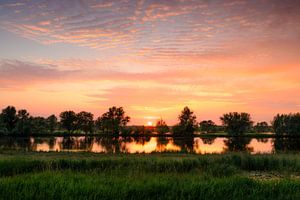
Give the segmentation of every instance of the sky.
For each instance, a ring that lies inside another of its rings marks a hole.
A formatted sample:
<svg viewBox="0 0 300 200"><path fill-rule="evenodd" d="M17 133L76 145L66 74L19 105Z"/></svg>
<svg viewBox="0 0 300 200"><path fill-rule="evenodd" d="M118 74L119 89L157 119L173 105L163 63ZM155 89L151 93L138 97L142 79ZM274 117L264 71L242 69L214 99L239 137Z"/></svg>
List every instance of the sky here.
<svg viewBox="0 0 300 200"><path fill-rule="evenodd" d="M184 106L188 106L195 112L198 121L212 119L219 125L219 117L225 112L250 112L253 120L270 122L277 113L300 112L300 1L294 0L141 0L100 0L50 0L0 0L0 109L12 104L18 109L25 108L33 115L47 116L53 113L57 115L63 110L90 111L97 117L106 111L110 106L122 106L131 118L131 124L146 124L162 118L170 125L176 123L178 115Z"/></svg>

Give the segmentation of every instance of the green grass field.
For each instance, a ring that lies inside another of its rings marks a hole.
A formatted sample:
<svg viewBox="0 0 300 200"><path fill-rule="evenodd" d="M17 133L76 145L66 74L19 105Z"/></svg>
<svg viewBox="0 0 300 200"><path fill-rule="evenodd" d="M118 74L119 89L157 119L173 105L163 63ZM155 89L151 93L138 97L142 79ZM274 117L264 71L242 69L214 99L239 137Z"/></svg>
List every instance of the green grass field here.
<svg viewBox="0 0 300 200"><path fill-rule="evenodd" d="M132 155L124 154L119 154L67 153L1 152L0 157L0 199L244 199L300 199L300 154L259 155L239 154L210 155L166 154L136 154Z"/></svg>

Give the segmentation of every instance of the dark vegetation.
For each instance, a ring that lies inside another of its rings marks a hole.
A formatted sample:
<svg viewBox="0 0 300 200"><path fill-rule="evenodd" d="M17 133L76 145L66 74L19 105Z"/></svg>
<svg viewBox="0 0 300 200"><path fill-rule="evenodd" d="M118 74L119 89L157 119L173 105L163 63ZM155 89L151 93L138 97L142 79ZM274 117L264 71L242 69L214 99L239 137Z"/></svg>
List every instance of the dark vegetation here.
<svg viewBox="0 0 300 200"><path fill-rule="evenodd" d="M110 170L131 170L134 172L158 172L162 173L166 172L191 172L195 171L209 173L212 175L220 177L225 176L230 176L241 172L266 171L270 171L288 175L300 175L300 158L298 154L278 154L274 155L270 154L253 155L242 153L231 153L219 155L215 154L200 155L179 153L167 153L139 154L100 154L88 153L40 152L4 151L0 153L0 177L9 176L31 172L38 172L62 170L84 171L95 170L99 172L104 172Z"/></svg>
<svg viewBox="0 0 300 200"><path fill-rule="evenodd" d="M241 135L248 131L250 131L250 127L251 128L253 123L251 120L250 114L246 113L240 113L235 112L231 113L228 113L223 115L220 119L222 122L226 132L227 132L231 135Z"/></svg>
<svg viewBox="0 0 300 200"><path fill-rule="evenodd" d="M17 111L14 106L8 106L1 111L0 118L0 134L11 135L15 135L56 134L95 134L118 135L142 135L146 134L150 135L154 133L160 135L185 136L193 136L197 133L202 133L203 136L207 135L218 136L251 136L269 135L263 133L275 132L275 136L300 136L300 113L288 114L280 114L276 115L270 125L266 122L257 122L254 126L249 113L240 113L234 112L224 114L220 119L223 125L216 125L212 120L205 120L198 123L195 114L187 107L184 108L178 117L178 123L170 128L163 119L158 120L155 127L135 126L126 126L130 121L130 117L126 115L125 110L121 107L112 107L105 113L100 116L95 120L92 113L83 111L78 113L71 111L65 111L59 114L59 119L54 115L50 115L48 118L31 116L26 110L22 109Z"/></svg>
<svg viewBox="0 0 300 200"><path fill-rule="evenodd" d="M185 154L168 154L136 155L113 155L109 154L99 155L88 153L39 153L1 152L0 157L0 199L244 199L300 199L300 181L299 177L300 167L300 158L297 154L261 155L238 154L210 155L201 156Z"/></svg>
<svg viewBox="0 0 300 200"><path fill-rule="evenodd" d="M100 117L97 119L95 123L98 129L102 130L102 132L106 133L110 133L119 134L126 125L130 120L130 117L125 115L125 112L122 107L116 108L118 107L111 107L113 108L109 108L109 111L105 113Z"/></svg>
<svg viewBox="0 0 300 200"><path fill-rule="evenodd" d="M218 130L217 126L218 127L212 120L203 120L205 121L201 121L199 124L199 130L204 133L213 133L218 131Z"/></svg>
<svg viewBox="0 0 300 200"><path fill-rule="evenodd" d="M174 126L172 131L174 135L186 136L190 136L191 135L196 131L197 127L196 117L192 111L187 107L186 106L178 117L179 121L179 123Z"/></svg>
<svg viewBox="0 0 300 200"><path fill-rule="evenodd" d="M293 114L279 114L275 116L273 121L272 124L275 132L279 135L295 135L300 136L300 113L297 113Z"/></svg>
<svg viewBox="0 0 300 200"><path fill-rule="evenodd" d="M158 134L165 134L171 131L170 130L170 129L166 123L163 119L161 119L157 121L156 126L156 130Z"/></svg>

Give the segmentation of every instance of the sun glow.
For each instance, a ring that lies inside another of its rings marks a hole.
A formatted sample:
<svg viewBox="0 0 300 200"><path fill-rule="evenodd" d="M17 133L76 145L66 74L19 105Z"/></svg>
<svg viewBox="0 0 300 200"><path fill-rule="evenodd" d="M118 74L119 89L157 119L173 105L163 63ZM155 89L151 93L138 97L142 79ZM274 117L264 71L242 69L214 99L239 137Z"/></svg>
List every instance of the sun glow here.
<svg viewBox="0 0 300 200"><path fill-rule="evenodd" d="M153 126L153 122L152 121L148 121L147 124L147 126Z"/></svg>

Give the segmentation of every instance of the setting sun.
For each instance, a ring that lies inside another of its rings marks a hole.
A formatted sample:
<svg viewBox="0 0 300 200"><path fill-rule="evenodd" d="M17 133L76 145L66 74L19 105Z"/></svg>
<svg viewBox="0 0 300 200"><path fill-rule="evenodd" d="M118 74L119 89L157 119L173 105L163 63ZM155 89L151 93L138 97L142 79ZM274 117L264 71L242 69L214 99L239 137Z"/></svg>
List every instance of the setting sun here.
<svg viewBox="0 0 300 200"><path fill-rule="evenodd" d="M147 124L147 126L153 126L153 122L152 121L148 121Z"/></svg>

